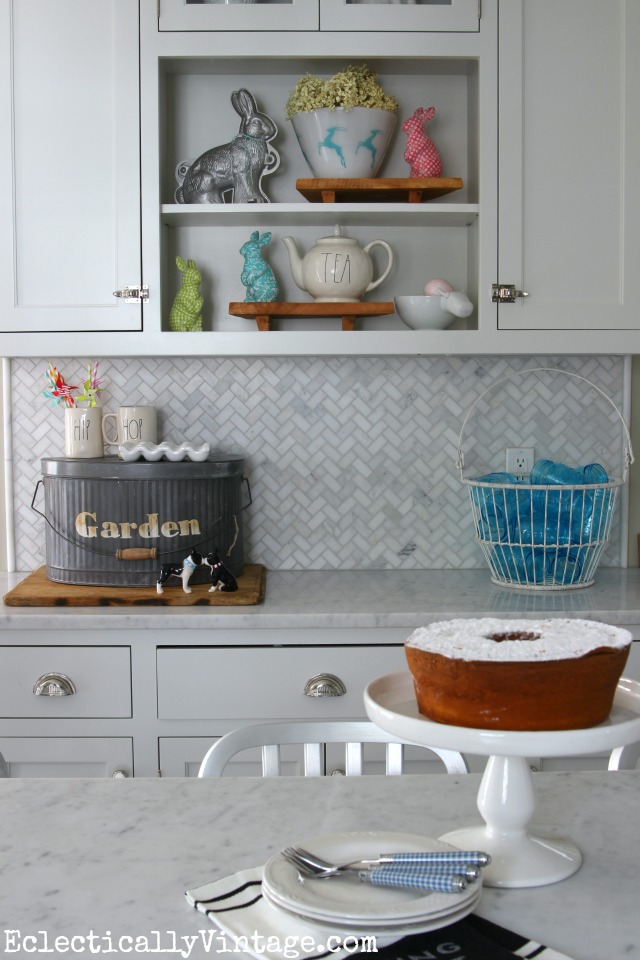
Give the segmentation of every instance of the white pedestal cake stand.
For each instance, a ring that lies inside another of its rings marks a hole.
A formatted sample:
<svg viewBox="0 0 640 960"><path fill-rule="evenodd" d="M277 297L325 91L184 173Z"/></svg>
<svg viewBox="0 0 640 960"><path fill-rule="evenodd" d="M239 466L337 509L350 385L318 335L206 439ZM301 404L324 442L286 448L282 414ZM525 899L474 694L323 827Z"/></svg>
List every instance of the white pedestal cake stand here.
<svg viewBox="0 0 640 960"><path fill-rule="evenodd" d="M383 729L395 735L418 744L456 750L489 757L478 795L478 808L485 822L484 826L460 828L439 838L463 849L481 849L492 856L492 864L483 870L483 883L499 887L523 887L543 885L559 881L573 874L581 864L581 852L568 840L543 838L529 833L527 827L535 810L535 796L527 757L550 757L606 751L640 739L640 683L626 678L619 681L611 714L603 724L585 729L556 731L509 731L466 728L429 721L418 712L411 673L403 672L383 676L369 684L364 693L365 708L370 719Z"/></svg>

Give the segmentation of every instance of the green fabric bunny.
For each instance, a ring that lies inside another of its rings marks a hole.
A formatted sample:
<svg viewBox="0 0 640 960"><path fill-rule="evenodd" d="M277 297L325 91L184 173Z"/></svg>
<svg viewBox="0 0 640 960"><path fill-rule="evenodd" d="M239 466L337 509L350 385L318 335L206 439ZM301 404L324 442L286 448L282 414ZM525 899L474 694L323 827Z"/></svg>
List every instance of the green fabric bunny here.
<svg viewBox="0 0 640 960"><path fill-rule="evenodd" d="M172 331L202 331L202 314L203 298L198 291L201 280L201 275L194 260L188 260L188 264L182 257L176 256L176 264L182 275L182 286L176 295L169 315L169 326Z"/></svg>

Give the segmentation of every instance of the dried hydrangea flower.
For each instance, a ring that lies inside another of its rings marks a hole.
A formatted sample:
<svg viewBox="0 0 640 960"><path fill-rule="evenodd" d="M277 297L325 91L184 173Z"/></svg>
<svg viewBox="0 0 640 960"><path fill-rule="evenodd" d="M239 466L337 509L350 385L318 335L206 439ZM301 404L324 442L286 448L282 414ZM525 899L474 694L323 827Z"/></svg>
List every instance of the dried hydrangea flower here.
<svg viewBox="0 0 640 960"><path fill-rule="evenodd" d="M354 107L365 107L381 109L393 112L398 108L398 101L384 91L377 79L375 72L365 65L349 66L344 70L337 73L327 81L311 74L299 79L285 106L285 114L289 118L300 112L311 112L318 109L325 108L332 110L337 108L350 109Z"/></svg>

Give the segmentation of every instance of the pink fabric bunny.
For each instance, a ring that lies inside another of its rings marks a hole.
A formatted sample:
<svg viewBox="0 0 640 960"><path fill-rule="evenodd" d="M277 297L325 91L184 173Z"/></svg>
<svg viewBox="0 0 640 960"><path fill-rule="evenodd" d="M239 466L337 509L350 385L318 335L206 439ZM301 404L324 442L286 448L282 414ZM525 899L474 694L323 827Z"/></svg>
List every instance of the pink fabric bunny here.
<svg viewBox="0 0 640 960"><path fill-rule="evenodd" d="M402 124L402 129L408 137L404 158L410 166L410 177L415 178L422 178L439 177L442 173L442 162L437 149L433 142L424 132L424 125L432 119L436 112L434 107L416 109L413 115Z"/></svg>

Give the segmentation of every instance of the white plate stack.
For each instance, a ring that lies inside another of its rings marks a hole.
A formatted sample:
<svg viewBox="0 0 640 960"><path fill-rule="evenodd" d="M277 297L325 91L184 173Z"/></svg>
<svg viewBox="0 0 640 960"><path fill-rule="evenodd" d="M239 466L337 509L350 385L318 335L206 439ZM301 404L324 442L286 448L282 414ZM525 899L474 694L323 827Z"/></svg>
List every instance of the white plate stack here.
<svg viewBox="0 0 640 960"><path fill-rule="evenodd" d="M397 939L409 934L434 930L460 920L475 909L481 895L481 878L472 882L460 893L446 893L409 888L374 886L359 880L356 875L327 879L301 878L296 868L279 853L265 864L262 889L265 899L275 907L307 921L329 927L342 935L375 935ZM377 858L382 853L451 851L458 849L436 839L404 833L370 831L341 833L313 837L300 841L300 846L333 863L343 863Z"/></svg>

